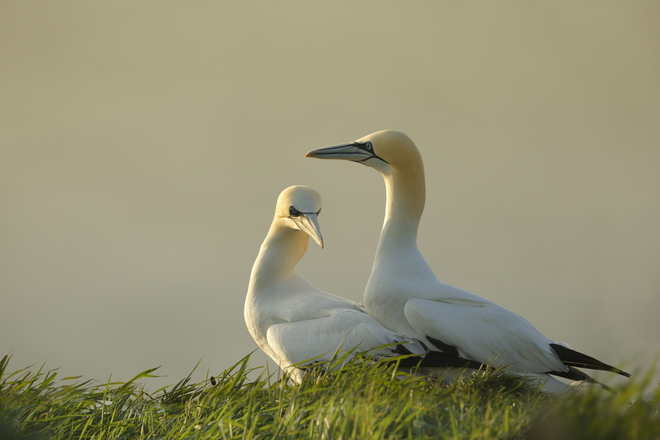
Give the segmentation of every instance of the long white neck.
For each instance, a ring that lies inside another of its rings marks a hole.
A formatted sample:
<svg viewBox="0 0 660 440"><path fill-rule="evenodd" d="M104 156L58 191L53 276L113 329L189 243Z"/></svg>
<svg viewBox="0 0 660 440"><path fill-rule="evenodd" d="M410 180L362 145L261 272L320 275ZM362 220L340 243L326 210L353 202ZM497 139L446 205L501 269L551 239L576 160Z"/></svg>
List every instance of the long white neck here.
<svg viewBox="0 0 660 440"><path fill-rule="evenodd" d="M425 185L423 167L420 162L418 167L411 169L399 169L383 175L386 187L386 214L377 249L371 274L365 290L364 301L368 313L382 322L388 322L394 326L390 329L409 337L415 337L416 332L407 322L403 312L409 286L412 280L426 280L435 278L433 273L419 251L417 244L417 233L425 202Z"/></svg>
<svg viewBox="0 0 660 440"><path fill-rule="evenodd" d="M400 243L416 243L418 229L425 203L425 179L423 166L420 162L414 166L393 170L391 174L383 175L386 187L386 212L383 227L380 238L379 249L386 241Z"/></svg>
<svg viewBox="0 0 660 440"><path fill-rule="evenodd" d="M268 234L261 247L260 252L254 264L251 276L250 284L253 291L259 291L260 286L267 286L290 278L294 273L295 267L304 255L307 249L309 236L304 232L281 225L282 219L275 218L272 224Z"/></svg>

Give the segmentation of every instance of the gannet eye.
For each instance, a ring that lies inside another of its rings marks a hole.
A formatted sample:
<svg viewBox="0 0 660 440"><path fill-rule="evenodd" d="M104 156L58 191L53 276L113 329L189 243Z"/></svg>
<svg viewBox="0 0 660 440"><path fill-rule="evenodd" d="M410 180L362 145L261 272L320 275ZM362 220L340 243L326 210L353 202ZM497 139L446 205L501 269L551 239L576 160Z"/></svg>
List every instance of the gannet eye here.
<svg viewBox="0 0 660 440"><path fill-rule="evenodd" d="M292 216L300 216L301 214L294 206L290 206L289 209L289 215Z"/></svg>
<svg viewBox="0 0 660 440"><path fill-rule="evenodd" d="M367 142L365 145L366 149L370 152L373 152L373 146L371 142Z"/></svg>

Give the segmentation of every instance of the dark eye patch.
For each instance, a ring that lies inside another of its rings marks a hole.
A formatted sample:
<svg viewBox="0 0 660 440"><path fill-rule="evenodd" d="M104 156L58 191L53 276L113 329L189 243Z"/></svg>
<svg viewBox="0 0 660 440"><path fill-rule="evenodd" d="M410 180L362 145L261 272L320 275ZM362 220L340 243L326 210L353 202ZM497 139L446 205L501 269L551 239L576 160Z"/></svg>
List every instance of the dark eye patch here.
<svg viewBox="0 0 660 440"><path fill-rule="evenodd" d="M370 141L363 143L353 143L359 148L368 153L368 157L366 157L356 162L360 163L365 164L365 162L371 159L377 159L388 164L390 163L380 157L374 152L373 145Z"/></svg>
<svg viewBox="0 0 660 440"><path fill-rule="evenodd" d="M292 205L289 208L289 217L296 217L311 214L319 215L321 211L321 207L317 212L302 212L298 210Z"/></svg>

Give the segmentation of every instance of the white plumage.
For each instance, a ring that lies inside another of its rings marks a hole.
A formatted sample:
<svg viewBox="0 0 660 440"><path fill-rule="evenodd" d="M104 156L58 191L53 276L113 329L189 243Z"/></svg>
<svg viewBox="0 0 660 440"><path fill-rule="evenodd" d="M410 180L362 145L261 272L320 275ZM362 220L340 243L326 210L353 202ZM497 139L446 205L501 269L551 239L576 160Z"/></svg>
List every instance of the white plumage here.
<svg viewBox="0 0 660 440"><path fill-rule="evenodd" d="M303 371L292 366L313 358L317 361L329 361L338 349L341 353L357 348L362 351L395 343L402 344L409 352L422 355L427 352L417 340L403 343L405 339L384 327L371 317L356 303L318 289L295 271L295 267L306 252L309 235L323 248L323 240L317 219L322 203L320 195L312 189L304 186L293 186L284 190L278 198L275 215L270 229L253 266L244 311L245 320L249 331L261 349L283 369L291 372L293 379L299 381ZM397 346L378 349L375 354L381 356L393 356Z"/></svg>
<svg viewBox="0 0 660 440"><path fill-rule="evenodd" d="M510 371L542 378L548 386L559 385L548 373L575 380L595 381L575 367L590 368L611 371L630 376L624 372L571 349L566 344L553 341L544 335L522 316L481 297L444 283L437 278L419 251L417 244L417 233L425 202L425 183L423 162L420 153L410 138L402 133L390 130L384 130L369 135L355 142L311 151L306 156L324 159L343 159L358 162L373 168L382 174L386 187L386 214L374 261L373 269L366 288L364 300L367 312L391 330L407 338L417 338L430 348L476 361L508 366Z"/></svg>

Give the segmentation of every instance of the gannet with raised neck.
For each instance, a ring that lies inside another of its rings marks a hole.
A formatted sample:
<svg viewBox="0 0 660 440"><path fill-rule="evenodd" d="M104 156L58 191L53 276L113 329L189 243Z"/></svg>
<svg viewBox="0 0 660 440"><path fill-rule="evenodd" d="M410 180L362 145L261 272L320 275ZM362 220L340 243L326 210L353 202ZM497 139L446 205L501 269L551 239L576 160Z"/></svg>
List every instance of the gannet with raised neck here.
<svg viewBox="0 0 660 440"><path fill-rule="evenodd" d="M312 363L330 360L337 351L341 354L356 348L361 351L372 350L376 356L393 356L399 354L426 355L427 351L420 342L412 338L406 339L387 329L366 313L361 305L342 297L319 290L294 269L306 252L309 236L323 248L323 239L318 221L323 199L317 191L305 186L290 186L279 195L272 224L252 269L244 310L244 316L249 332L262 350L284 370L290 372L294 381L301 381L303 374L302 370L293 366L312 359ZM479 368L480 364L449 355L438 356L435 352L420 364L425 367L466 367ZM419 358L409 358L411 366L417 362ZM388 344L396 344L389 347L382 347ZM353 352L346 359L352 358Z"/></svg>
<svg viewBox="0 0 660 440"><path fill-rule="evenodd" d="M322 159L342 159L361 163L379 171L385 181L386 191L386 213L371 273L364 296L366 311L389 329L405 337L418 339L432 349L471 360L505 366L512 372L545 377L549 374L578 381L596 382L576 367L614 372L629 378L629 374L570 348L567 344L549 339L523 317L484 298L444 283L437 278L420 252L417 245L418 226L424 209L426 192L423 162L419 151L411 139L403 133L391 130L383 130L368 135L354 142L310 151L305 156Z"/></svg>

